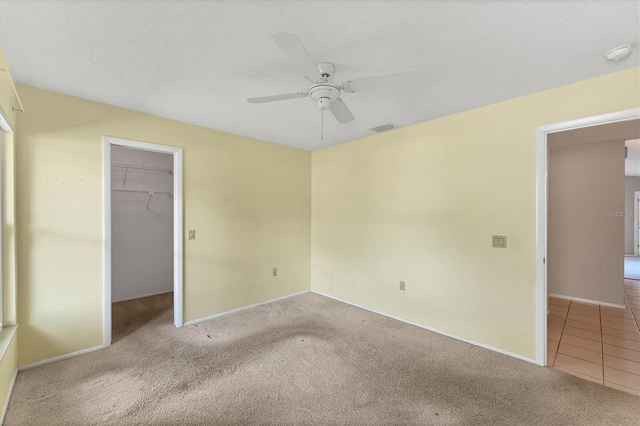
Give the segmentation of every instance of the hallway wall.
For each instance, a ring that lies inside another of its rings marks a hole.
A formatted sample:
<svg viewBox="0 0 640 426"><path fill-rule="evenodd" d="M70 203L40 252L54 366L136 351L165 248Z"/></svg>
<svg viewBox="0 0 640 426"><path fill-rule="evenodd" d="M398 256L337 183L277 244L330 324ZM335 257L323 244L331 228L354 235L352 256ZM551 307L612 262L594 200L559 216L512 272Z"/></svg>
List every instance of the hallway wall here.
<svg viewBox="0 0 640 426"><path fill-rule="evenodd" d="M554 134L548 137L549 148L548 189L547 286L550 294L577 298L624 306L624 191L624 140L608 141L558 147L554 145Z"/></svg>

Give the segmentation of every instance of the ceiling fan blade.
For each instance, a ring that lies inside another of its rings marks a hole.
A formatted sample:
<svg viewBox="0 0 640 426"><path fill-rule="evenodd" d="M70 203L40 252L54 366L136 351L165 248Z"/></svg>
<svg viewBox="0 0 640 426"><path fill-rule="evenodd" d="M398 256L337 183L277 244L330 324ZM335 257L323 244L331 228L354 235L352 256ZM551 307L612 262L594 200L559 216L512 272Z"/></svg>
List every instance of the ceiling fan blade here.
<svg viewBox="0 0 640 426"><path fill-rule="evenodd" d="M274 95L261 97L251 98L247 99L248 102L253 103L261 103L278 101L291 99L298 98L303 98L309 95L305 92L296 92L298 93L293 93Z"/></svg>
<svg viewBox="0 0 640 426"><path fill-rule="evenodd" d="M272 35L273 39L289 58L295 67L308 79L315 82L321 80L322 76L302 43L296 34L280 32Z"/></svg>
<svg viewBox="0 0 640 426"><path fill-rule="evenodd" d="M409 87L417 85L420 81L422 77L420 71L414 69L381 75L346 81L341 86L343 91L349 92L351 93L369 90L394 89Z"/></svg>
<svg viewBox="0 0 640 426"><path fill-rule="evenodd" d="M337 120L341 123L346 123L354 120L355 118L345 103L340 99L330 103L330 109L333 114Z"/></svg>

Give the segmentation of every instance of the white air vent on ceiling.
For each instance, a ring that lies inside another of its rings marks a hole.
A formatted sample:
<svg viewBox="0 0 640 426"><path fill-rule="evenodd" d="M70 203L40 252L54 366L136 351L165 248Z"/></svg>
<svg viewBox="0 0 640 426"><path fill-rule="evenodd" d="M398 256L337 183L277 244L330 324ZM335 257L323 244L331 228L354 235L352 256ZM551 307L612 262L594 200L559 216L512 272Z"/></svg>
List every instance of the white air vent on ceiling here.
<svg viewBox="0 0 640 426"><path fill-rule="evenodd" d="M371 130L378 133L397 128L398 126L395 125L390 123L388 123L372 128L371 129Z"/></svg>

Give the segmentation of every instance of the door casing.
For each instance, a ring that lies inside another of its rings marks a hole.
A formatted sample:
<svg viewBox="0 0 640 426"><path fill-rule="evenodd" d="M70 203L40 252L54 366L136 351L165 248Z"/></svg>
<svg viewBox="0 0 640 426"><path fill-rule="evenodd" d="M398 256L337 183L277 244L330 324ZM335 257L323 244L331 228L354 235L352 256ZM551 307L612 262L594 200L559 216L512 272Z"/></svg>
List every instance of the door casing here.
<svg viewBox="0 0 640 426"><path fill-rule="evenodd" d="M103 346L110 346L112 338L111 297L111 242L111 149L112 145L122 146L141 150L171 154L173 158L173 188L174 228L173 243L174 275L173 279L174 287L174 325L182 328L184 319L183 314L183 149L178 147L123 139L107 136L103 136L103 256L103 285L104 289L103 298Z"/></svg>
<svg viewBox="0 0 640 426"><path fill-rule="evenodd" d="M640 107L620 111L594 116L539 126L536 129L536 260L536 283L535 287L536 309L536 363L543 366L547 366L547 323L548 301L546 260L547 254L547 183L548 153L547 136L552 133L624 121L640 119Z"/></svg>

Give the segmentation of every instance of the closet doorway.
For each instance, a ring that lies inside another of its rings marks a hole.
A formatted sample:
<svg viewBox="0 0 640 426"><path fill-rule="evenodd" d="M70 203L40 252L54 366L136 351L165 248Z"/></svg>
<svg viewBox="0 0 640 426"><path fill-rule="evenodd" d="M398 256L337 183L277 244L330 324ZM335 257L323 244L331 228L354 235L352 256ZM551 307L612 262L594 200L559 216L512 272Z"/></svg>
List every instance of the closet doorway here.
<svg viewBox="0 0 640 426"><path fill-rule="evenodd" d="M182 216L182 148L107 137L103 138L104 211L104 321L103 338L105 347L125 337L150 321L172 321L177 328L183 325L182 308Z"/></svg>

